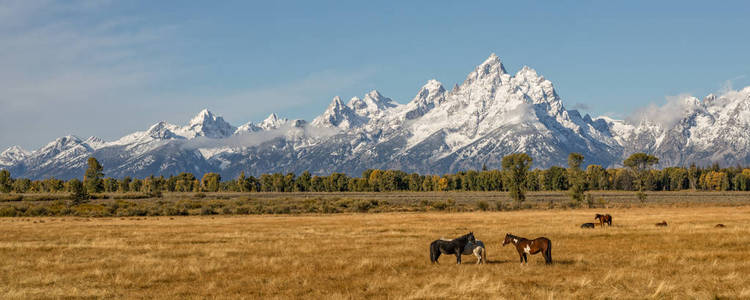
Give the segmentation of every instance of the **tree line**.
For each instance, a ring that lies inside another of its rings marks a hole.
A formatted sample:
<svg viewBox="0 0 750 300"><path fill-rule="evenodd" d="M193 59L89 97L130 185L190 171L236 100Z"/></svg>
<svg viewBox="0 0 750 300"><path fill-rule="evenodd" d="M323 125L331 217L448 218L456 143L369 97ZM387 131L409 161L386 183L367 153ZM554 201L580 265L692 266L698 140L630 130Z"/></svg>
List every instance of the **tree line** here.
<svg viewBox="0 0 750 300"><path fill-rule="evenodd" d="M12 178L9 171L0 169L0 193L54 193L63 192L81 194L138 192L157 196L164 192L373 192L408 191L508 191L514 199L522 198L525 191L568 191L574 200L580 201L587 190L608 190L637 191L642 198L644 191L708 190L715 191L750 191L750 169L741 167L720 168L718 163L706 168L694 165L687 167L652 168L658 163L658 158L644 153L633 154L623 162L624 168L606 168L592 164L582 169L583 155L576 153L570 154L567 168L560 166L554 166L547 169L530 169L533 160L526 153L506 155L502 161L502 169L489 169L461 171L453 174L435 175L425 175L394 170L369 169L363 172L359 178L342 173L332 173L326 176L313 175L306 171L300 174L288 173L263 174L257 177L247 176L242 172L237 178L225 179L216 173L206 173L200 179L191 173L186 172L170 176L151 176L144 178L119 178L105 177L104 169L95 158L91 157L82 181L78 179L64 180L52 178L40 180L31 180L27 178Z"/></svg>

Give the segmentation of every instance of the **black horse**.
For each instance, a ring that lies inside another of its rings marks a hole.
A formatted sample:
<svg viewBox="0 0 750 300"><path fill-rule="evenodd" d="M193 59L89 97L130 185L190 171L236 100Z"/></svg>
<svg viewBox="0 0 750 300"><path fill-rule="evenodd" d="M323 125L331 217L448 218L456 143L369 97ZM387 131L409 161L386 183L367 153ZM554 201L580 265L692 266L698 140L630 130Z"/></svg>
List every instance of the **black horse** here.
<svg viewBox="0 0 750 300"><path fill-rule="evenodd" d="M467 234L449 241L439 239L434 241L430 245L430 259L432 263L438 263L438 259L441 254L456 254L457 264L461 264L461 256L464 249L467 244L472 243L477 243L472 231Z"/></svg>

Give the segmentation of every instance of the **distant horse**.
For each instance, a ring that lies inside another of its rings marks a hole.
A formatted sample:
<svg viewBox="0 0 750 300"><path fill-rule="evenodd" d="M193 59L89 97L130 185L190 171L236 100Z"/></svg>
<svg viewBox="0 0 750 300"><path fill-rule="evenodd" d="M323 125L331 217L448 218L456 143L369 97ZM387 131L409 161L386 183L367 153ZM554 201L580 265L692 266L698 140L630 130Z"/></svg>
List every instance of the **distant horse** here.
<svg viewBox="0 0 750 300"><path fill-rule="evenodd" d="M580 228L595 228L595 224L593 223L585 223L581 225Z"/></svg>
<svg viewBox="0 0 750 300"><path fill-rule="evenodd" d="M600 226L603 226L605 223L609 225L610 226L612 226L612 216L608 214L603 214L605 215L600 214L596 214L595 219L595 220L599 220Z"/></svg>
<svg viewBox="0 0 750 300"><path fill-rule="evenodd" d="M660 227L667 227L668 225L666 221L661 221L663 222L657 223L656 222L655 226Z"/></svg>
<svg viewBox="0 0 750 300"><path fill-rule="evenodd" d="M546 264L552 264L551 249L551 241L545 237L540 237L533 240L529 240L525 238L516 236L509 233L505 237L503 245L504 246L510 243L514 244L519 255L522 264L528 262L527 254L534 254L542 252Z"/></svg>
<svg viewBox="0 0 750 300"><path fill-rule="evenodd" d="M719 223L721 224L718 224L714 227L717 228L725 228L726 226L726 225Z"/></svg>
<svg viewBox="0 0 750 300"><path fill-rule="evenodd" d="M486 253L486 249L484 243L480 240L476 240L475 243L470 243L466 245L462 253L464 255L469 255L474 254L477 258L477 264L485 263L487 262ZM450 239L442 238L440 240L447 241L451 241Z"/></svg>
<svg viewBox="0 0 750 300"><path fill-rule="evenodd" d="M467 234L455 239L449 241L443 240L437 240L433 241L430 245L430 259L432 263L438 263L438 259L441 254L452 254L456 255L457 264L461 264L461 256L467 244L472 244L477 243L472 231Z"/></svg>

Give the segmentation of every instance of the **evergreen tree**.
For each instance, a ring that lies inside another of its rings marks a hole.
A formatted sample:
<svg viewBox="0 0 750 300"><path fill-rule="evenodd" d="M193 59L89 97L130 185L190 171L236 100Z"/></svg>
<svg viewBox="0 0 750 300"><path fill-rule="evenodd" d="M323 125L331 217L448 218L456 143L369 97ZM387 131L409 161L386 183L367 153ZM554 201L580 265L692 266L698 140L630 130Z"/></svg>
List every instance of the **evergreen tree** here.
<svg viewBox="0 0 750 300"><path fill-rule="evenodd" d="M92 157L89 157L88 162L88 167L84 175L84 184L86 188L88 193L98 193L103 191L104 187L102 178L104 175L102 172L103 168L96 158Z"/></svg>
<svg viewBox="0 0 750 300"><path fill-rule="evenodd" d="M10 193L13 183L10 172L8 170L2 169L4 170L0 170L0 192L5 193Z"/></svg>
<svg viewBox="0 0 750 300"><path fill-rule="evenodd" d="M242 170L237 180L237 185L239 189L239 192L247 192L248 190L246 184L247 181L245 176L245 172L243 171Z"/></svg>
<svg viewBox="0 0 750 300"><path fill-rule="evenodd" d="M532 158L525 153L509 154L502 158L502 165L505 181L511 197L517 204L517 207L520 208L520 204L525 200L525 184L526 176L532 162Z"/></svg>
<svg viewBox="0 0 750 300"><path fill-rule="evenodd" d="M68 181L68 189L71 194L72 205L77 205L83 203L87 201L89 197L86 189L81 181L77 179L72 179Z"/></svg>
<svg viewBox="0 0 750 300"><path fill-rule="evenodd" d="M586 192L586 183L584 174L580 167L584 159L584 155L577 153L570 153L568 159L568 180L570 185L569 192L573 200L579 203L583 201L585 190Z"/></svg>

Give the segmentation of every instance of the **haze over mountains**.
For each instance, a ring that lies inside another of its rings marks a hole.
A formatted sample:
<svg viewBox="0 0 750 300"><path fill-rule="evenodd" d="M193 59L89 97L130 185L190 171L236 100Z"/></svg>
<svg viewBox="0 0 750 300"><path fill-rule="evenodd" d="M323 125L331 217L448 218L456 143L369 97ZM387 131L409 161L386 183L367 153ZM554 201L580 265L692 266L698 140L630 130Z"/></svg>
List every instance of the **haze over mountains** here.
<svg viewBox="0 0 750 300"><path fill-rule="evenodd" d="M0 168L9 169L14 177L69 179L82 176L88 156L95 156L104 166L106 175L111 177L163 175L191 172L197 175L216 171L226 178L233 178L243 171L247 174L301 172L307 170L315 174L345 173L356 175L369 168L398 169L408 172L439 174L486 167L500 168L501 157L511 153L525 152L532 156L535 167L565 166L570 152L583 153L586 164L617 166L633 152L646 152L660 157L662 166L705 165L717 162L723 165L749 164L750 155L750 87L716 96L708 95L703 100L687 97L671 101L668 107L649 111L636 121L615 120L605 116L593 117L565 108L552 83L527 66L513 74L508 73L498 57L493 54L469 73L463 83L448 90L437 80L429 80L408 103L400 104L374 90L345 102L338 95L321 114L311 121L285 119L273 114L258 124L251 122L236 127L208 110L201 110L185 127L162 122L114 141L104 141L95 137L84 139L71 135L58 138L40 149L29 151L14 146L0 153Z"/></svg>

